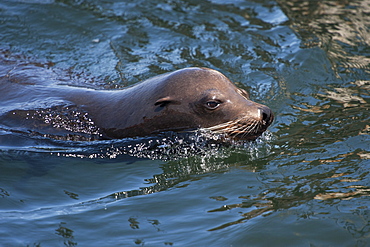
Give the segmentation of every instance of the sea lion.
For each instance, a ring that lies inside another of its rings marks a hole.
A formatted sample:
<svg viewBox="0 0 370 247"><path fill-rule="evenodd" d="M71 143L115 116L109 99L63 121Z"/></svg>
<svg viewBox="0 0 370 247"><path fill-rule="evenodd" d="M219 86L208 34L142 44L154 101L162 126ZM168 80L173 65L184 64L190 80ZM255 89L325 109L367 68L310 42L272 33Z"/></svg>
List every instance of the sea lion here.
<svg viewBox="0 0 370 247"><path fill-rule="evenodd" d="M83 107L89 114L94 122L103 132L105 137L114 138L119 138L150 135L156 133L166 131L180 131L204 128L241 139L253 140L262 134L273 121L272 111L266 106L251 101L247 93L230 82L228 78L216 70L204 68L187 68L157 76L124 90L108 91L85 90L85 93L78 92L67 95L68 100Z"/></svg>
<svg viewBox="0 0 370 247"><path fill-rule="evenodd" d="M118 90L99 90L55 84L47 85L27 82L13 74L8 73L0 78L1 101L8 106L13 104L13 108L5 114L0 112L0 124L5 125L11 128L15 121L15 117L23 119L21 124L24 128L26 121L32 122L32 126L26 128L34 128L31 133L36 133L40 127L44 130L39 133L53 132L52 134L68 132L69 133L77 132L93 134L100 139L114 139L147 136L167 131L187 131L201 128L225 135L237 139L254 140L262 134L272 122L274 117L272 111L267 106L251 101L246 91L237 87L223 74L214 69L191 67L153 77L126 89ZM66 114L64 109L73 109L80 114ZM55 107L63 107L63 114L55 114ZM48 111L40 110L46 106L53 110ZM89 123L81 128L80 123L85 121ZM28 87L20 90L19 86ZM36 120L43 123L36 124ZM89 131L85 130L87 125Z"/></svg>

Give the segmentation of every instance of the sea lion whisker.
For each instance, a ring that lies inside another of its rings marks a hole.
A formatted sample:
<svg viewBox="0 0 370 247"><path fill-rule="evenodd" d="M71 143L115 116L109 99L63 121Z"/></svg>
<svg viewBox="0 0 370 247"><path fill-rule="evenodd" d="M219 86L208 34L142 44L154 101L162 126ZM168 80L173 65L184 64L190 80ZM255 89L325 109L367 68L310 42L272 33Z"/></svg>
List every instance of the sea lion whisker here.
<svg viewBox="0 0 370 247"><path fill-rule="evenodd" d="M253 137L258 136L262 131L261 130L264 126L263 122L249 117L243 117L236 120L230 121L207 128L205 129L212 131L216 133L221 133L225 134L230 137L244 138L248 138L248 136L252 136Z"/></svg>
<svg viewBox="0 0 370 247"><path fill-rule="evenodd" d="M246 126L243 130L242 133L242 137L246 137L248 135L252 133L258 133L259 125L258 121L254 120L249 122L251 122L251 124Z"/></svg>
<svg viewBox="0 0 370 247"><path fill-rule="evenodd" d="M231 133L233 136L242 135L245 133L248 133L248 128L249 130L250 126L237 126L236 129L235 127Z"/></svg>
<svg viewBox="0 0 370 247"><path fill-rule="evenodd" d="M249 121L252 123L248 125L247 125L244 130L245 132L249 132L253 130L255 127L255 122L253 121Z"/></svg>
<svg viewBox="0 0 370 247"><path fill-rule="evenodd" d="M224 131L226 127L229 128L230 128L230 125L235 121L229 121L227 122L213 126L206 128L204 129L209 130L216 132L221 130Z"/></svg>

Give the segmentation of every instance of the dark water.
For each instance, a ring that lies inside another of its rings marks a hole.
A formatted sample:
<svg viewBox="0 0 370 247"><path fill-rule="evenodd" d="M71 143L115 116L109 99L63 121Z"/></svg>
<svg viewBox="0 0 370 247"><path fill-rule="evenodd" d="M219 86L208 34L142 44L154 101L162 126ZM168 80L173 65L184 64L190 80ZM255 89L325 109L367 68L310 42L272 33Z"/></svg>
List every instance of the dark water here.
<svg viewBox="0 0 370 247"><path fill-rule="evenodd" d="M369 79L370 45L370 1L303 1L293 0L217 1L76 1L4 1L0 1L0 47L2 52L39 64L53 75L62 71L66 82L80 86L113 88L126 86L158 74L189 66L204 66L219 70L240 86L249 89L253 100L271 106L277 117L269 132L256 143L233 147L211 146L203 147L200 141L187 146L180 145L178 140L161 140L155 149L147 148L151 140L142 139L105 142L74 142L31 137L20 133L10 133L2 128L0 133L0 246L368 246L370 242L370 136L370 83ZM43 83L53 83L55 76L43 77ZM2 113L8 106L1 102Z"/></svg>

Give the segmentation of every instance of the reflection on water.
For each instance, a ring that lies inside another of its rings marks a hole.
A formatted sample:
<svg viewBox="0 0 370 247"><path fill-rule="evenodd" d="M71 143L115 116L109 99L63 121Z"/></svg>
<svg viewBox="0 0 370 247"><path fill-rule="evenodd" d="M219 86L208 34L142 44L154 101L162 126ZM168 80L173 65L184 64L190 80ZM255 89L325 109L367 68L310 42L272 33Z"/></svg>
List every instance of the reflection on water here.
<svg viewBox="0 0 370 247"><path fill-rule="evenodd" d="M370 45L370 31L369 33L370 18L369 14L370 10L370 6L369 1L358 0L352 1L338 1L334 0L318 1L302 1L294 0L292 1L278 0L279 4L291 21L291 27L301 35L303 39L303 45L306 47L313 47L318 46L326 52L327 56L331 63L332 69L338 75L354 72L363 73L368 72L370 60L366 47Z"/></svg>
<svg viewBox="0 0 370 247"><path fill-rule="evenodd" d="M113 88L125 86L157 74L188 66L205 66L220 70L240 86L250 89L252 98L271 107L276 114L276 121L268 133L255 143L223 145L202 139L202 135L178 136L91 142L65 141L0 130L0 168L0 229L5 245L64 245L136 245L157 246L170 245L231 246L303 246L369 246L369 234L370 103L369 88L369 1L284 1L134 1L74 1L65 0L44 2L4 1L0 2L0 48L28 58L25 73L29 81L40 82L36 67L41 66L51 72L41 82L51 85L63 77L64 83L92 88ZM33 75L26 74L33 68ZM42 61L39 65L31 62Z"/></svg>

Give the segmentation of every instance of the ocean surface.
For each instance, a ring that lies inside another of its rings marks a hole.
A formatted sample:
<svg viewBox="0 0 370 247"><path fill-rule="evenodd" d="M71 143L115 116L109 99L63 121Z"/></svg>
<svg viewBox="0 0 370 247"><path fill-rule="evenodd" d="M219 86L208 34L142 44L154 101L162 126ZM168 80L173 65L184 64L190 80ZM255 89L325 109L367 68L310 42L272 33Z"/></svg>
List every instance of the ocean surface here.
<svg viewBox="0 0 370 247"><path fill-rule="evenodd" d="M208 67L222 72L239 86L249 91L253 100L269 106L275 114L275 121L266 133L255 142L230 145L208 145L200 136L184 137L175 135L104 141L58 140L10 130L12 126L0 122L0 246L352 246L370 246L370 0L339 1L331 0L228 0L189 1L181 0L122 1L110 0L0 0L0 55L25 66L20 70L22 82L58 83L91 88L123 88L159 74L190 66ZM0 101L0 116L15 106ZM0 66L0 76L11 73Z"/></svg>

